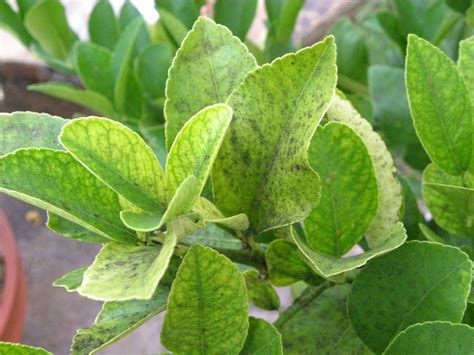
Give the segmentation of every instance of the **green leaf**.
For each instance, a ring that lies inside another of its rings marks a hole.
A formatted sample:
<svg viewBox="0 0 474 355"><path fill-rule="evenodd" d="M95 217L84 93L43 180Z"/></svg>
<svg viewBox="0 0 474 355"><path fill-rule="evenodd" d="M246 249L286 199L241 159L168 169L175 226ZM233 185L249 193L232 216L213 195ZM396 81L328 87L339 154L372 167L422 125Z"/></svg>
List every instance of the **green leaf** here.
<svg viewBox="0 0 474 355"><path fill-rule="evenodd" d="M32 40L31 36L26 30L22 23L22 19L19 14L14 11L6 1L0 1L0 27L5 27L11 31L26 47L30 47L29 46Z"/></svg>
<svg viewBox="0 0 474 355"><path fill-rule="evenodd" d="M162 216L156 215L148 215L136 213L129 211L122 211L120 217L126 226L137 231L147 232L159 229L166 223L190 211L199 195L199 191L195 177L191 175L180 185L170 202L166 211Z"/></svg>
<svg viewBox="0 0 474 355"><path fill-rule="evenodd" d="M224 103L230 94L240 83L248 72L256 68L256 61L244 45L225 27L215 24L212 20L201 17L195 24L184 40L181 47L177 52L169 72L169 78L167 82L165 107L167 148L170 148L176 136L189 118L205 107L217 103Z"/></svg>
<svg viewBox="0 0 474 355"><path fill-rule="evenodd" d="M464 81L469 93L472 105L474 105L474 42L474 37L470 37L466 39L459 42L459 48L458 69L464 79Z"/></svg>
<svg viewBox="0 0 474 355"><path fill-rule="evenodd" d="M194 205L193 210L200 215L202 219L206 222L208 222L222 225L231 229L241 231L246 230L249 226L249 222L248 217L244 214L240 214L229 217L225 217L219 209L211 202L203 197L199 197Z"/></svg>
<svg viewBox="0 0 474 355"><path fill-rule="evenodd" d="M298 15L304 4L305 0L266 0L265 5L269 21L269 28L267 38L265 45L265 50L270 60L282 55L292 50L291 36L295 27Z"/></svg>
<svg viewBox="0 0 474 355"><path fill-rule="evenodd" d="M34 147L43 148L48 148L58 150L63 150L58 138L63 126L67 121L59 117L46 114L27 112L16 112L12 113L4 113L0 114L0 130L2 133L0 136L0 156L13 152L18 149Z"/></svg>
<svg viewBox="0 0 474 355"><path fill-rule="evenodd" d="M142 17L140 13L130 0L126 0L123 4L120 10L119 19L119 23L121 30L123 30L132 22L138 18L142 18Z"/></svg>
<svg viewBox="0 0 474 355"><path fill-rule="evenodd" d="M63 5L59 1L53 0L41 0L25 14L24 24L31 35L49 55L61 60L68 61L72 47L77 38L69 26Z"/></svg>
<svg viewBox="0 0 474 355"><path fill-rule="evenodd" d="M236 250L242 250L242 242L229 232L213 224L207 224L204 228L200 229L191 235L187 236L183 241L184 244L189 245L199 244L213 248L221 249Z"/></svg>
<svg viewBox="0 0 474 355"><path fill-rule="evenodd" d="M195 0L155 0L156 5L160 10L164 9L171 14L181 21L188 29L192 27L194 22L198 18L199 14L199 10L194 1Z"/></svg>
<svg viewBox="0 0 474 355"><path fill-rule="evenodd" d="M382 352L397 334L413 324L434 320L460 322L464 312L471 282L471 262L466 254L456 248L428 242L411 241L394 251L369 263L358 275L353 283L352 292L348 301L348 313L355 330L367 346L377 353Z"/></svg>
<svg viewBox="0 0 474 355"><path fill-rule="evenodd" d="M406 154L405 159L413 154L413 148L409 147L410 145L415 146L419 154L426 156L416 135L413 125L409 109L405 85L405 74L403 68L386 65L376 65L369 68L369 91L374 104L374 118L381 130L384 138L391 150L397 152L402 156ZM427 156L424 160L414 167L421 169L427 164L429 160ZM413 166L411 161L407 162Z"/></svg>
<svg viewBox="0 0 474 355"><path fill-rule="evenodd" d="M240 353L242 355L283 355L283 350L281 340L281 336L274 326L266 321L265 320L252 317L249 317L249 327L247 337L243 348Z"/></svg>
<svg viewBox="0 0 474 355"><path fill-rule="evenodd" d="M111 240L98 234L94 233L83 227L79 225L57 215L53 213L48 212L48 216L47 227L54 232L64 237L68 238L82 242L104 244Z"/></svg>
<svg viewBox="0 0 474 355"><path fill-rule="evenodd" d="M419 225L424 219L419 209L418 204L417 198L410 184L409 179L405 176L400 176L400 181L402 185L403 189L404 200L403 209L403 223L407 231L408 240L416 239L420 239L420 230Z"/></svg>
<svg viewBox="0 0 474 355"><path fill-rule="evenodd" d="M103 47L113 50L118 39L119 35L119 27L114 12L113 8L108 0L103 1L99 1L92 11L88 22L89 36L91 41Z"/></svg>
<svg viewBox="0 0 474 355"><path fill-rule="evenodd" d="M159 160L162 167L165 167L167 155L165 133L163 124L159 125L148 125L142 121L139 124L140 134L143 136L147 143L153 150L155 154Z"/></svg>
<svg viewBox="0 0 474 355"><path fill-rule="evenodd" d="M159 20L156 27L156 31L159 32L159 38L162 39L158 42L164 42L168 44L174 51L181 46L183 40L186 36L188 32L188 28L176 17L171 13L163 8L158 7L159 16Z"/></svg>
<svg viewBox="0 0 474 355"><path fill-rule="evenodd" d="M347 18L341 18L331 30L331 32L335 37L337 48L337 61L338 73L363 84L367 84L367 69L369 66L368 50L364 34L361 29Z"/></svg>
<svg viewBox="0 0 474 355"><path fill-rule="evenodd" d="M250 230L255 234L304 219L316 205L319 197L319 177L311 168L308 163L307 153L311 138L334 93L336 78L334 37L329 37L313 46L283 57L250 73L228 99L228 104L234 109L234 116L213 169L213 180L217 206L226 214L231 215L244 212L250 219L251 225Z"/></svg>
<svg viewBox="0 0 474 355"><path fill-rule="evenodd" d="M363 141L349 126L336 122L330 122L322 128L318 128L312 140L308 154L309 164L319 174L321 181L321 196L317 206L304 221L307 243L315 250L327 255L342 256L361 240L377 213L378 201L377 183L371 158Z"/></svg>
<svg viewBox="0 0 474 355"><path fill-rule="evenodd" d="M468 93L463 80L455 65L443 52L426 41L411 34L408 39L408 44L406 66L406 77L408 97L415 128L420 141L433 162L448 174L459 175L466 171L469 165L472 149L472 109Z"/></svg>
<svg viewBox="0 0 474 355"><path fill-rule="evenodd" d="M159 228L161 224L162 216L160 215L150 215L138 213L130 211L120 211L120 217L122 221L127 227L136 231L145 232L153 231Z"/></svg>
<svg viewBox="0 0 474 355"><path fill-rule="evenodd" d="M49 82L45 83L40 83L27 86L29 90L35 91L74 103L90 109L93 111L108 117L115 117L116 115L113 105L106 97L94 91L86 90L82 90L72 84L61 82Z"/></svg>
<svg viewBox="0 0 474 355"><path fill-rule="evenodd" d="M79 329L74 337L71 349L71 355L92 354L123 337L137 328L147 321L165 310L169 291L169 288L165 286L160 286L150 300L136 300L117 302L118 301L105 302L94 323L87 328Z"/></svg>
<svg viewBox="0 0 474 355"><path fill-rule="evenodd" d="M474 237L474 188L467 188L463 183L462 177L454 176L446 174L434 164L430 164L425 170L423 174L422 189L424 201L431 212L437 224L450 232L461 236L470 237Z"/></svg>
<svg viewBox="0 0 474 355"><path fill-rule="evenodd" d="M248 295L248 299L256 306L263 309L268 310L278 310L280 306L280 299L275 289L271 285L269 281L261 277L257 270L248 270L243 273L245 279Z"/></svg>
<svg viewBox="0 0 474 355"><path fill-rule="evenodd" d="M38 347L34 347L21 344L2 342L0 342L0 352L4 354L13 355L52 355L54 354L43 349Z"/></svg>
<svg viewBox="0 0 474 355"><path fill-rule="evenodd" d="M131 72L134 50L140 30L144 24L143 19L139 18L136 18L128 25L121 34L112 55L112 70L115 80L114 95L116 108L123 113L129 103L127 99L127 91L129 91L130 81Z"/></svg>
<svg viewBox="0 0 474 355"><path fill-rule="evenodd" d="M86 89L105 95L112 103L114 99L114 80L112 72L112 55L110 51L96 44L87 42L79 42L75 47L75 61L77 73L82 83ZM102 4L106 2L100 2L97 4Z"/></svg>
<svg viewBox="0 0 474 355"><path fill-rule="evenodd" d="M446 15L449 11L449 10L444 1L437 0L433 1L417 0L395 0L394 3L404 36L408 34L413 33L430 41L434 40L438 32L441 28Z"/></svg>
<svg viewBox="0 0 474 355"><path fill-rule="evenodd" d="M125 245L113 242L104 246L97 256L93 264L86 270L82 284L78 291L82 295L96 300L113 301L122 301L134 299L148 300L152 297L161 279L165 273L177 242L177 235L170 229L165 236L163 245L161 249L153 246L135 246Z"/></svg>
<svg viewBox="0 0 474 355"><path fill-rule="evenodd" d="M406 37L403 33L400 22L396 14L392 12L387 10L388 11L381 11L375 14L378 22L380 26L388 37L396 44L404 54L406 51L406 46L407 42Z"/></svg>
<svg viewBox="0 0 474 355"><path fill-rule="evenodd" d="M397 248L404 243L407 237L403 224L399 222L393 226L388 235L383 237L384 243L370 249L361 254L343 258L326 255L316 251L311 248L306 240L297 233L293 233L294 240L305 259L314 271L325 278L339 274L343 272L352 270L358 267L365 265L369 260L391 251Z"/></svg>
<svg viewBox="0 0 474 355"><path fill-rule="evenodd" d="M198 186L199 194L203 189L224 138L224 136L232 118L232 109L228 106L224 104L217 104L203 109L190 119L183 127L176 137L174 142L170 150L166 164L166 179L170 197L172 196L178 187L188 176L192 175L196 177Z"/></svg>
<svg viewBox="0 0 474 355"><path fill-rule="evenodd" d="M474 328L461 324L455 324L448 322L441 322L427 322L410 326L404 331L398 334L383 354L389 355L413 353L415 350L417 354L423 355L436 354L470 354L474 348Z"/></svg>
<svg viewBox="0 0 474 355"><path fill-rule="evenodd" d="M161 342L168 350L178 353L185 353L194 352L202 354L209 353L238 353L243 347L248 328L248 317L247 294L244 279L236 266L229 260L212 249L197 245L190 248L180 266L168 300L168 307L161 335Z"/></svg>
<svg viewBox="0 0 474 355"><path fill-rule="evenodd" d="M166 191L163 171L151 148L147 146L140 136L120 123L102 118L91 117L73 120L64 126L60 139L62 143L74 157L80 161L101 180L133 204L152 214L162 212L166 202Z"/></svg>
<svg viewBox="0 0 474 355"><path fill-rule="evenodd" d="M157 44L151 44L145 48L137 59L136 73L143 90L150 98L160 98L165 96L165 90L169 67L171 66L172 60L172 53L166 45L159 43Z"/></svg>
<svg viewBox="0 0 474 355"><path fill-rule="evenodd" d="M420 223L419 226L420 229L427 241L434 242L442 244L449 245L442 237L437 234L427 226L424 224Z"/></svg>
<svg viewBox="0 0 474 355"><path fill-rule="evenodd" d="M311 284L318 284L324 280L314 273L309 266L305 263L300 255L296 246L292 243L285 240L278 239L269 244L265 254L265 260L271 282L277 286L287 286L301 280L305 281Z"/></svg>
<svg viewBox="0 0 474 355"><path fill-rule="evenodd" d="M332 286L321 293L313 293L305 294L294 303L289 309L282 313L276 323L277 329L281 331L285 354L367 354L371 353L358 337L351 324L346 311L346 300L350 292L350 284Z"/></svg>
<svg viewBox="0 0 474 355"><path fill-rule="evenodd" d="M46 149L24 149L0 158L0 191L24 201L54 213L106 238L129 243L135 240L134 234L123 226L118 217L121 209L117 195L98 180L70 155L65 152Z"/></svg>
<svg viewBox="0 0 474 355"><path fill-rule="evenodd" d="M81 285L83 280L84 273L87 269L88 268L84 267L75 270L64 275L58 279L54 281L52 285L56 287L61 287L65 288L68 292L73 292L77 290Z"/></svg>
<svg viewBox="0 0 474 355"><path fill-rule="evenodd" d="M214 20L218 23L223 25L230 29L234 35L238 37L241 41L245 41L247 33L255 17L257 6L257 0L244 0L236 2L231 0L217 0L214 6Z"/></svg>
<svg viewBox="0 0 474 355"><path fill-rule="evenodd" d="M461 0L446 0L446 2L452 9L461 13L464 13L471 5L471 1Z"/></svg>
<svg viewBox="0 0 474 355"><path fill-rule="evenodd" d="M385 238L390 236L390 232L399 219L399 213L402 202L402 190L399 182L396 177L396 170L392 158L383 141L366 120L362 118L349 102L335 95L327 112L328 120L344 123L351 127L363 140L372 159L377 180L378 190L378 209L377 214L368 230L366 234L366 239L371 247L381 246L386 242Z"/></svg>

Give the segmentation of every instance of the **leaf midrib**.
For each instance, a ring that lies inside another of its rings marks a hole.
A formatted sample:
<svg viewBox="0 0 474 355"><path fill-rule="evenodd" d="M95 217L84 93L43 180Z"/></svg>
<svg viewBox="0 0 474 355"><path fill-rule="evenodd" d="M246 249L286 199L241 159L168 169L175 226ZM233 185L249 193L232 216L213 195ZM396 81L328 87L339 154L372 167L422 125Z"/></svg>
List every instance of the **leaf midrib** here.
<svg viewBox="0 0 474 355"><path fill-rule="evenodd" d="M274 150L267 168L256 191L263 191L263 187L267 184L277 158L281 151L283 145L281 144L289 129L293 120L294 115L298 107L299 102L304 94L309 83L313 78L318 68L323 57L324 57L329 46L330 45L326 44L323 52L318 59L317 63L315 65L311 74L306 81L300 93L294 103L292 111L289 117L286 121L285 127L278 140L276 143L276 148ZM261 197L265 194L262 193L258 193L250 204L251 208L251 215L255 215L260 208L259 207L262 201Z"/></svg>
<svg viewBox="0 0 474 355"><path fill-rule="evenodd" d="M445 275L440 279L432 286L425 293L420 299L410 310L410 311L405 314L402 321L397 329L393 334L395 335L399 333L401 331L407 327L404 327L405 323L407 320L411 315L425 300L433 291L437 288L450 276L454 273L458 271L465 263L466 265L466 260L464 260L459 264L452 270Z"/></svg>
<svg viewBox="0 0 474 355"><path fill-rule="evenodd" d="M424 65L418 60L418 64L424 74L425 82L429 88L428 92L430 95L436 111L438 120L442 128L444 138L450 152L451 157L456 166L459 171L463 171L464 170L461 166L458 160L454 150L453 143L450 138L446 133L446 127L444 119L445 115L443 110L439 107L438 102L442 102L443 100L439 101L436 93L434 89L434 83L431 75L427 71ZM463 114L459 116L463 116L464 112L464 107L463 109ZM425 59L423 54L420 55Z"/></svg>

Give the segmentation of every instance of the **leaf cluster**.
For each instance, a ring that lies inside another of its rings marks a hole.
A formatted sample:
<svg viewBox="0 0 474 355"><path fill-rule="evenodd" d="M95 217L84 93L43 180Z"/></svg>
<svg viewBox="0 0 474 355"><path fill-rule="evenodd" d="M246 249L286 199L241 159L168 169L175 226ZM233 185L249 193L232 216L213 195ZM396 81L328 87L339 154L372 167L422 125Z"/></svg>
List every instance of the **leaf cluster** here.
<svg viewBox="0 0 474 355"><path fill-rule="evenodd" d="M404 216L418 213L417 198L398 176L393 157L379 133L354 106L352 97L336 89L341 85L336 47L346 49L332 35L307 48L283 56L260 66L245 44L227 28L201 16L196 22L185 1L162 2L160 6L190 28L173 59L164 91L165 141L161 162L145 140L126 125L106 118L92 116L69 121L44 114L17 112L0 116L0 191L48 210L48 227L67 238L103 245L93 263L63 276L54 285L105 303L94 324L75 333L71 354L92 354L127 334L155 315L166 310L160 342L170 351L180 353L280 354L284 353L403 353L416 349L417 353L471 353L474 345L472 282L472 251L474 207L474 134L471 83L473 60L472 38L461 42L458 66L438 48L416 35L408 36L405 74L409 109L416 139L431 162L423 171L422 196L437 225L446 231L441 235L421 223L424 239L405 230ZM249 303L266 310L280 310L280 298L274 287L299 285L298 297L274 324L248 316ZM266 5L273 14L283 14L284 1ZM285 39L285 28L273 23L275 38ZM5 344L0 346L26 352L41 351ZM283 15L282 23L292 22Z"/></svg>

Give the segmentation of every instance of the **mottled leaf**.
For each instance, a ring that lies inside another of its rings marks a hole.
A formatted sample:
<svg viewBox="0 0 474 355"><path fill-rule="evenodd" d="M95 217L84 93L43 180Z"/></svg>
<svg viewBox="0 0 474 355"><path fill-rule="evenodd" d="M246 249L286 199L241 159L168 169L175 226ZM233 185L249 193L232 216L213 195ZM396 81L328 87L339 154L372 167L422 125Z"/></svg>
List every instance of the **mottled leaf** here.
<svg viewBox="0 0 474 355"><path fill-rule="evenodd" d="M410 241L398 249L369 263L357 276L352 287L352 292L348 301L348 313L355 330L367 346L377 353L382 352L396 335L411 325L425 321L438 320L460 322L465 309L471 281L471 262L466 254L456 248L429 242Z"/></svg>
<svg viewBox="0 0 474 355"><path fill-rule="evenodd" d="M63 129L60 139L62 143L74 157L80 161L101 180L129 201L150 213L161 212L166 202L166 191L163 171L151 148L147 146L140 136L120 123L102 118L90 117L88 118L76 119L67 124Z"/></svg>
<svg viewBox="0 0 474 355"><path fill-rule="evenodd" d="M223 140L226 131L232 118L232 109L228 106L224 104L218 104L203 109L190 119L182 128L175 139L169 153L166 164L166 179L168 186L169 196L171 197L184 180L191 175L195 176L198 187L199 194L200 194L206 182Z"/></svg>
<svg viewBox="0 0 474 355"><path fill-rule="evenodd" d="M244 45L225 27L215 24L212 20L201 17L195 24L184 40L174 59L173 64L169 72L169 78L167 82L165 107L167 148L170 148L176 136L186 122L200 110L209 105L225 102L230 94L241 82L248 72L256 68L256 61Z"/></svg>
<svg viewBox="0 0 474 355"><path fill-rule="evenodd" d="M206 222L208 222L222 225L231 229L241 231L246 230L249 226L249 222L248 217L244 214L240 214L233 216L229 217L225 217L222 213L213 203L206 199L200 196L197 200L193 208L194 211L199 214L202 219Z"/></svg>
<svg viewBox="0 0 474 355"><path fill-rule="evenodd" d="M347 252L362 239L377 213L378 197L377 183L371 158L363 141L349 126L336 122L330 122L322 128L318 128L312 140L308 154L309 164L319 174L321 181L321 196L317 206L304 221L307 243L315 250L327 255L340 256Z"/></svg>
<svg viewBox="0 0 474 355"><path fill-rule="evenodd" d="M472 149L472 109L468 93L463 80L455 65L442 51L423 39L410 35L408 39L408 44L406 66L406 77L408 98L416 132L423 146L433 162L448 174L459 175L466 171L469 165Z"/></svg>
<svg viewBox="0 0 474 355"><path fill-rule="evenodd" d="M169 291L168 286L160 286L150 300L136 300L117 302L118 301L105 302L94 323L90 327L79 329L74 337L71 352L72 355L92 354L123 337L134 330L153 317L165 310Z"/></svg>
<svg viewBox="0 0 474 355"><path fill-rule="evenodd" d="M332 276L357 268L366 264L369 260L391 251L397 248L404 243L407 237L403 224L399 222L393 226L391 231L384 238L384 243L369 249L361 254L345 257L336 257L323 254L312 249L304 238L297 233L293 233L294 240L302 254L307 262L316 273L326 278Z"/></svg>
<svg viewBox="0 0 474 355"><path fill-rule="evenodd" d="M247 295L244 280L237 267L229 260L215 251L206 247L195 245L190 248L180 266L168 300L168 307L161 335L161 342L167 349L176 353L184 353L195 352L200 354L213 353L238 353L243 346L248 328L248 316Z"/></svg>
<svg viewBox="0 0 474 355"><path fill-rule="evenodd" d="M285 354L367 354L371 353L354 331L346 312L346 301L351 289L349 284L334 286L320 293L307 293L300 297L289 309L282 313L276 323L277 329L281 331Z"/></svg>
<svg viewBox="0 0 474 355"><path fill-rule="evenodd" d="M212 173L217 206L226 214L245 213L250 218L250 232L257 233L304 219L316 205L319 198L319 177L308 164L307 152L311 138L334 93L336 77L334 37L328 37L324 41L274 61L271 65L264 65L247 76L244 81L230 97L227 103L234 109L234 115Z"/></svg>
<svg viewBox="0 0 474 355"><path fill-rule="evenodd" d="M242 355L283 355L283 350L281 340L281 336L273 325L262 319L251 317L249 319L249 327L247 337L243 348L240 353Z"/></svg>
<svg viewBox="0 0 474 355"><path fill-rule="evenodd" d="M378 209L377 214L374 219L365 236L370 246L376 247L385 243L385 238L389 236L392 229L399 219L399 213L402 202L402 192L400 184L396 177L396 170L392 158L383 141L380 137L372 128L368 122L362 118L349 102L335 95L329 108L327 114L328 120L345 123L350 126L363 140L372 159L377 180L378 190Z"/></svg>
<svg viewBox="0 0 474 355"><path fill-rule="evenodd" d="M0 136L0 156L14 151L18 149L34 147L43 148L48 148L58 150L64 150L59 141L58 137L63 126L67 121L59 117L46 114L27 112L15 112L13 113L4 113L0 114L0 130L2 133Z"/></svg>
<svg viewBox="0 0 474 355"><path fill-rule="evenodd" d="M177 189L166 210L162 216L158 215L149 215L137 213L130 211L122 211L120 216L125 225L132 229L139 231L147 232L159 229L168 222L190 211L199 195L199 190L194 176L189 176Z"/></svg>
<svg viewBox="0 0 474 355"><path fill-rule="evenodd" d="M286 286L302 280L312 284L319 284L324 280L317 275L316 275L308 265L304 262L295 245L289 241L277 239L269 245L265 253L265 259L270 279L273 284L277 286Z"/></svg>
<svg viewBox="0 0 474 355"><path fill-rule="evenodd" d="M426 322L419 324L412 325L398 335L384 352L384 354L390 355L414 353L421 355L442 354L470 354L474 348L474 328L461 324L455 324L448 322Z"/></svg>
<svg viewBox="0 0 474 355"><path fill-rule="evenodd" d="M121 301L135 299L151 299L161 279L165 273L177 242L177 235L170 229L165 236L162 248L150 246L135 246L125 245L113 242L104 246L97 256L93 264L86 270L82 284L78 291L82 295L94 299L108 301Z"/></svg>
<svg viewBox="0 0 474 355"><path fill-rule="evenodd" d="M54 354L43 349L38 347L34 347L21 344L12 343L4 342L0 342L0 353L8 355L52 355Z"/></svg>
<svg viewBox="0 0 474 355"><path fill-rule="evenodd" d="M56 287L61 287L65 288L68 292L73 292L77 290L81 285L83 280L84 273L87 268L83 267L70 272L66 274L54 281L52 285Z"/></svg>
<svg viewBox="0 0 474 355"><path fill-rule="evenodd" d="M422 189L424 200L428 208L431 212L437 224L452 233L466 237L474 237L474 188L465 187L462 177L449 175L445 173L435 165L431 164L425 170L423 174Z"/></svg>
<svg viewBox="0 0 474 355"><path fill-rule="evenodd" d="M243 273L245 279L248 295L248 299L256 306L263 309L268 310L278 310L280 306L280 300L278 295L275 289L271 286L270 282L262 277L257 270L248 270Z"/></svg>
<svg viewBox="0 0 474 355"><path fill-rule="evenodd" d="M120 221L119 214L121 209L117 195L98 180L68 153L47 149L32 149L19 150L13 154L7 155L0 159L0 191L24 201L54 213L106 238L123 242L133 242L135 238L134 234L125 228Z"/></svg>

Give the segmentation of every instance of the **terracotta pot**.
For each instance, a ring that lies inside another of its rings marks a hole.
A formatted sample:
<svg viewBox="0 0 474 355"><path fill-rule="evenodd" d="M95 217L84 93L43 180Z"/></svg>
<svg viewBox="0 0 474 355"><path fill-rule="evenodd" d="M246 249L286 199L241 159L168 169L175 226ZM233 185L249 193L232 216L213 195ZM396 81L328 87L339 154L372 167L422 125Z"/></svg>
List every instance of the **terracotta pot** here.
<svg viewBox="0 0 474 355"><path fill-rule="evenodd" d="M27 284L20 257L13 232L4 211L0 209L0 249L3 259L4 272L2 292L0 307L0 341L20 342L22 336L26 310L27 296Z"/></svg>

